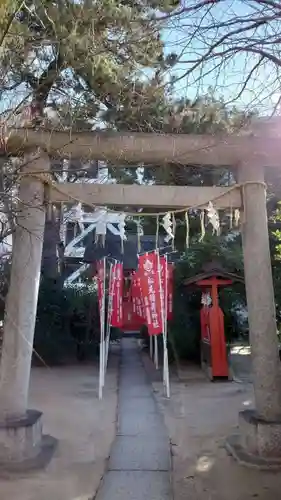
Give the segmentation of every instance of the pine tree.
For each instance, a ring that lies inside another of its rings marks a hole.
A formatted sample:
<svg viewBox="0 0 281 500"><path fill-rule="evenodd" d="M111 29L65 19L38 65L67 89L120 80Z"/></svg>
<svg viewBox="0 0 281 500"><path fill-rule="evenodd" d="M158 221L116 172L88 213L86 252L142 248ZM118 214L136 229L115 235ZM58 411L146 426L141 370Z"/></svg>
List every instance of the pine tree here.
<svg viewBox="0 0 281 500"><path fill-rule="evenodd" d="M123 101L127 91L131 95L133 82L138 81L143 73L159 73L170 63L171 57L164 58L164 47L160 35L157 16L160 11L168 12L177 7L178 2L171 0L150 0L145 2L128 0L82 0L78 2L73 0L26 0L19 9L10 10L10 16L2 30L4 37L0 59L2 78L2 99L23 91L30 95L31 117L42 118L46 106L59 107L63 114L62 122L70 126L82 116L85 125L85 118L94 119L102 109L112 109Z"/></svg>

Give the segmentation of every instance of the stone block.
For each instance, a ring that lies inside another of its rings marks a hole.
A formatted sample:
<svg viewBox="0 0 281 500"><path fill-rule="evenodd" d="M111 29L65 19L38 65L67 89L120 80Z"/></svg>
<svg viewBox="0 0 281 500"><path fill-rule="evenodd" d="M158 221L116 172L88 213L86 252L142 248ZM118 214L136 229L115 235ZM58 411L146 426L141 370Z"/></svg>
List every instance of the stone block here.
<svg viewBox="0 0 281 500"><path fill-rule="evenodd" d="M42 413L35 410L28 410L25 417L19 419L7 418L4 422L0 422L0 462L21 461L35 456L39 453L42 437Z"/></svg>
<svg viewBox="0 0 281 500"><path fill-rule="evenodd" d="M261 456L281 458L281 422L270 422L260 418L254 410L246 410L239 413L239 426L241 437L241 444L252 453Z"/></svg>
<svg viewBox="0 0 281 500"><path fill-rule="evenodd" d="M249 453L258 454L257 441L257 426L252 414L252 410L246 410L239 413L239 429L241 446L249 451Z"/></svg>
<svg viewBox="0 0 281 500"><path fill-rule="evenodd" d="M259 467L264 469L281 468L281 421L266 421L258 416L255 410L246 410L239 413L239 434L235 436L231 436L227 441L226 445L229 452L241 463L245 465Z"/></svg>
<svg viewBox="0 0 281 500"><path fill-rule="evenodd" d="M43 436L42 431L42 413L36 410L27 410L26 415L21 418L6 418L5 421L0 422L0 469L9 470L13 471L40 468L44 467L51 458L57 441L50 437Z"/></svg>
<svg viewBox="0 0 281 500"><path fill-rule="evenodd" d="M281 458L281 422L271 423L263 423L259 422L257 428L258 429L257 434L257 446L260 457L261 456L276 458Z"/></svg>

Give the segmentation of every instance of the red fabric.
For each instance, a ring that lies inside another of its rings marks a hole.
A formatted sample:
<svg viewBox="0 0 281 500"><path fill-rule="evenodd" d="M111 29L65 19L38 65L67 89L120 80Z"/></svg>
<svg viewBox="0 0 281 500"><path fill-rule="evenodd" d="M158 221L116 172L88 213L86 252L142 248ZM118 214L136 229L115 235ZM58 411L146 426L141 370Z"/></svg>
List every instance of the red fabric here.
<svg viewBox="0 0 281 500"><path fill-rule="evenodd" d="M111 325L112 314L113 302L114 291L115 283L115 266L113 266L112 265L109 279L109 283L108 302L108 324Z"/></svg>
<svg viewBox="0 0 281 500"><path fill-rule="evenodd" d="M112 294L112 303L111 322L111 326L119 328L123 327L123 264L119 263L113 266L112 273L113 277Z"/></svg>
<svg viewBox="0 0 281 500"><path fill-rule="evenodd" d="M160 257L160 264L161 274L160 272L161 280L162 302L162 306L167 315L167 284L168 274L167 261L165 256L161 256L163 257Z"/></svg>
<svg viewBox="0 0 281 500"><path fill-rule="evenodd" d="M138 313L137 312L136 305L136 292L137 294L136 287L137 286L136 279L136 274L135 271L132 275L132 280L130 292L130 297L132 304L132 309L134 314Z"/></svg>
<svg viewBox="0 0 281 500"><path fill-rule="evenodd" d="M135 272L133 276L132 285L131 295L132 299L134 316L135 316L136 320L140 322L140 324L142 324L145 317L143 309L143 304L141 291L140 284L140 279L139 272Z"/></svg>
<svg viewBox="0 0 281 500"><path fill-rule="evenodd" d="M173 319L173 287L174 271L174 267L172 263L168 263L168 273L167 292L167 319L168 321Z"/></svg>
<svg viewBox="0 0 281 500"><path fill-rule="evenodd" d="M162 308L162 302L160 292L161 285L160 282L160 268L159 270L160 260L157 252L153 252L139 257L139 270L140 288L143 299L146 321L149 335L157 335L163 333Z"/></svg>
<svg viewBox="0 0 281 500"><path fill-rule="evenodd" d="M145 312L143 298L141 288L141 278L139 274L140 273L137 273L136 278L136 286L135 290L136 292L136 312L137 316L141 319L141 322L142 324L146 317L145 315Z"/></svg>

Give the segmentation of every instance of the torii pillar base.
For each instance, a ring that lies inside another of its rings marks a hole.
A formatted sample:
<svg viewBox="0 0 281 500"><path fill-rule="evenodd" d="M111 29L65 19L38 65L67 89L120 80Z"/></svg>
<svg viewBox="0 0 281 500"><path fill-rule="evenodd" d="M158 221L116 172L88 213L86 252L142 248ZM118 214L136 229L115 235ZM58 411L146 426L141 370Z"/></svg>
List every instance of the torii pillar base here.
<svg viewBox="0 0 281 500"><path fill-rule="evenodd" d="M281 421L269 422L260 418L255 410L246 410L239 413L239 435L234 435L229 437L226 442L226 448L235 459L242 465L254 468L258 468L264 470L281 470Z"/></svg>
<svg viewBox="0 0 281 500"><path fill-rule="evenodd" d="M8 418L4 421L0 423L0 469L9 472L23 472L31 470L38 470L47 466L52 457L57 445L57 440L53 437L42 434L42 413L36 410L27 410L26 415L20 418Z"/></svg>

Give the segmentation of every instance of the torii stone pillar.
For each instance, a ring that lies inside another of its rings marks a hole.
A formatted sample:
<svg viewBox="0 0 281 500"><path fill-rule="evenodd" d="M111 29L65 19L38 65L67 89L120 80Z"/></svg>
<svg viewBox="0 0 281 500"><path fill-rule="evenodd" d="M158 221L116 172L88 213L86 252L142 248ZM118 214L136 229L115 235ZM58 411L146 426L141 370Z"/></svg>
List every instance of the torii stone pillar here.
<svg viewBox="0 0 281 500"><path fill-rule="evenodd" d="M35 410L28 410L28 396L34 333L40 275L45 218L44 195L44 186L40 179L30 176L23 176L20 182L19 195L20 201L17 226L13 243L13 250L10 283L6 304L0 378L0 464L7 464L11 466L35 458L42 450L42 432L41 413ZM23 172L49 170L49 159L38 151L25 157L25 164Z"/></svg>
<svg viewBox="0 0 281 500"><path fill-rule="evenodd" d="M246 183L243 188L243 203L244 209L242 221L242 233L245 280L247 299L253 372L253 381L256 410L246 410L239 413L239 420L240 436L232 437L228 440L228 447L234 456L242 463L254 464L266 467L281 466L281 376L278 345L275 304L269 244L266 199L266 191L264 183L264 170L260 165L239 165L239 182Z"/></svg>

